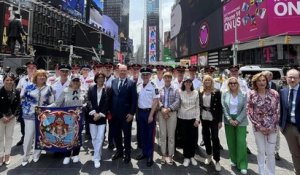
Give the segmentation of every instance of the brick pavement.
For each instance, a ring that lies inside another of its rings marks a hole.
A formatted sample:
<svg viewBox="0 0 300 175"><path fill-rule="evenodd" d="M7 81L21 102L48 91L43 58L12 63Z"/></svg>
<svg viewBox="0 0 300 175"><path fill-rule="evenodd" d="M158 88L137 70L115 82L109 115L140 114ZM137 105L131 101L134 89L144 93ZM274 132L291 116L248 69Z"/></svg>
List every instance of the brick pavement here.
<svg viewBox="0 0 300 175"><path fill-rule="evenodd" d="M182 150L178 149L174 157L175 163L173 166L160 164L160 158L158 145L155 146L154 165L150 168L146 166L145 160L137 161L134 159L127 165L123 164L122 160L112 161L111 158L114 152L108 149L106 143L104 146L101 166L99 169L95 169L92 160L92 146L90 141L85 141L80 153L81 162L76 164L71 163L68 165L62 165L63 157L58 157L52 154L41 155L40 159L37 163L31 162L25 167L21 167L22 155L22 147L13 147L12 152L11 164L7 166L3 165L0 169L0 174L3 175L68 175L84 175L88 174L92 175L101 174L147 174L156 175L163 174L170 175L193 174L214 175L212 174L229 175L240 174L236 169L232 169L228 158L228 154L226 140L223 128L220 131L220 141L224 148L221 152L221 161L222 169L220 173L214 171L214 167L212 164L208 166L198 162L198 166L194 166L190 165L187 169L182 165L183 161ZM294 175L294 173L291 158L285 138L281 134L281 145L280 152L281 160L276 162L276 174L281 175ZM254 137L249 126L249 133L247 136L248 147L252 150L252 154L248 156L249 164L248 174L251 175L258 174L258 168L256 164L256 154L257 152ZM20 139L20 127L18 123L15 127L13 146ZM136 144L132 141L133 151L132 156L133 158L139 153L136 149ZM202 146L197 152L202 155L205 152ZM134 125L133 127L133 133L136 132ZM136 139L133 135L133 141Z"/></svg>

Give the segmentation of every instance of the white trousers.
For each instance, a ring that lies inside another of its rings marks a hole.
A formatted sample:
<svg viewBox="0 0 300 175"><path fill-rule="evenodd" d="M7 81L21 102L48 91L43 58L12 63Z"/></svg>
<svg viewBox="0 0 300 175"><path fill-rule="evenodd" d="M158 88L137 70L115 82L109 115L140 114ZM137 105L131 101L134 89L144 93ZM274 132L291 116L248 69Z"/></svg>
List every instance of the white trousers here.
<svg viewBox="0 0 300 175"><path fill-rule="evenodd" d="M103 145L105 129L106 125L104 124L101 125L89 124L90 128L90 132L92 140L92 144L94 149L94 160L97 161L97 160L99 161L101 160L102 150L102 145Z"/></svg>
<svg viewBox="0 0 300 175"><path fill-rule="evenodd" d="M23 157L23 161L28 161L32 147L35 147L32 145L35 137L35 121L33 120L24 119L25 127L25 133L23 145L23 149L24 153ZM41 150L34 150L34 155L33 153L34 158L39 156L41 154Z"/></svg>
<svg viewBox="0 0 300 175"><path fill-rule="evenodd" d="M13 138L14 127L15 125L16 119L14 118L8 123L4 124L0 118L0 157L3 157L5 155L10 155L11 151L12 144Z"/></svg>
<svg viewBox="0 0 300 175"><path fill-rule="evenodd" d="M260 132L256 132L254 131L255 140L257 147L257 158L259 170L259 174L262 175L275 175L275 155L274 157L275 148L277 137L277 133L272 133L266 136L267 135L264 135Z"/></svg>

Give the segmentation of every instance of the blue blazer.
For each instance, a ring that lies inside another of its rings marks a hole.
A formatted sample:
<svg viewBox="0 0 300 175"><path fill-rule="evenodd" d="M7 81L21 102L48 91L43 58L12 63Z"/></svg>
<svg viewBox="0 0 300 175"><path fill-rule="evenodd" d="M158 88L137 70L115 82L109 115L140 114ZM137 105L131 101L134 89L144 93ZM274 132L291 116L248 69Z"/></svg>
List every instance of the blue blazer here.
<svg viewBox="0 0 300 175"><path fill-rule="evenodd" d="M99 103L98 105L97 96L97 85L93 85L95 86L91 86L88 91L88 112L90 112L94 110L98 113L102 113L105 115L106 115L109 109L110 91L110 89L103 89L102 92L101 98ZM93 116L88 115L87 120L88 118L89 123L95 124L98 125L102 124L106 124L106 118L101 118L97 121L95 121L93 120Z"/></svg>
<svg viewBox="0 0 300 175"><path fill-rule="evenodd" d="M126 78L120 90L118 88L119 78L117 78L112 81L111 92L111 98L110 111L112 115L112 119L119 118L124 118L129 114L130 114L134 115L136 111L137 107L137 94L136 85L133 81L128 78Z"/></svg>
<svg viewBox="0 0 300 175"><path fill-rule="evenodd" d="M289 104L288 102L289 88L285 88L280 90L280 116L279 125L284 133L285 130L289 115ZM300 90L299 88L297 93L296 100L296 107L295 111L296 125L299 132L300 132Z"/></svg>

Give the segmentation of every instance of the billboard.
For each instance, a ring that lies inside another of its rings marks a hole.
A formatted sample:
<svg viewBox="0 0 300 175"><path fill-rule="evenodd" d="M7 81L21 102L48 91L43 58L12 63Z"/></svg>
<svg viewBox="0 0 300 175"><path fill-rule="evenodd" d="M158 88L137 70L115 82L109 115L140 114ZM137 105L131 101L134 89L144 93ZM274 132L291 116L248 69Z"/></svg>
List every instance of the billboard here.
<svg viewBox="0 0 300 175"><path fill-rule="evenodd" d="M156 26L149 26L149 35L148 33L149 41L149 63L155 62L157 61L157 57L156 53L157 49L156 46L157 48L157 31Z"/></svg>
<svg viewBox="0 0 300 175"><path fill-rule="evenodd" d="M102 26L105 30L105 31L109 33L112 38L114 38L114 50L118 50L119 52L120 48L120 43L118 39L118 30L119 30L118 26L109 16L103 15L102 18L103 19L102 22Z"/></svg>
<svg viewBox="0 0 300 175"><path fill-rule="evenodd" d="M164 32L164 52L163 61L166 62L170 61L174 61L174 59L172 59L171 54L171 35L170 31L166 31L168 32Z"/></svg>
<svg viewBox="0 0 300 175"><path fill-rule="evenodd" d="M211 50L219 48L223 46L223 39L222 34L223 36L222 23L222 8L219 8L219 9L202 20L201 20L191 27L191 45L190 54L195 54L204 51Z"/></svg>
<svg viewBox="0 0 300 175"><path fill-rule="evenodd" d="M234 43L235 39L235 26L237 35L236 39L241 42L244 42L253 39L267 36L267 32L268 26L267 19L269 11L267 7L267 0L232 0L223 6L223 21L224 41L224 45L230 45ZM273 0L268 0L271 1Z"/></svg>
<svg viewBox="0 0 300 175"><path fill-rule="evenodd" d="M0 51L2 53L10 53L10 51L8 45L7 46L8 37L7 33L8 27L10 20L14 19L14 13L13 8L6 4L2 3L0 5L1 12L3 8L3 12L4 16L3 15L4 20L1 20L0 25L2 22L0 33L1 38L0 39L1 40L0 43L1 46ZM20 14L21 16L21 22L24 29L27 34L29 30L29 12L22 9ZM23 41L25 41L26 40L26 36L23 36Z"/></svg>
<svg viewBox="0 0 300 175"><path fill-rule="evenodd" d="M300 34L300 0L279 0L275 1L273 0L269 0L267 1L268 9L268 34L271 35L276 35L285 33L292 34Z"/></svg>
<svg viewBox="0 0 300 175"><path fill-rule="evenodd" d="M175 37L180 31L183 31L190 27L195 21L197 21L201 20L222 6L222 2L219 0L182 0L172 9L171 20L171 38Z"/></svg>
<svg viewBox="0 0 300 175"><path fill-rule="evenodd" d="M99 0L91 0L89 11L89 24L90 24L94 27L99 29L101 26L102 28L103 18L102 14L103 10L103 2L102 2Z"/></svg>
<svg viewBox="0 0 300 175"><path fill-rule="evenodd" d="M187 55L189 54L190 42L191 33L188 31L184 31L186 32L181 32L177 37L178 41L177 45L178 43L177 53L178 57L188 56Z"/></svg>
<svg viewBox="0 0 300 175"><path fill-rule="evenodd" d="M45 2L50 4L59 9L61 9L71 15L79 19L83 19L84 17L85 0L52 0L50 1L46 0L42 0Z"/></svg>

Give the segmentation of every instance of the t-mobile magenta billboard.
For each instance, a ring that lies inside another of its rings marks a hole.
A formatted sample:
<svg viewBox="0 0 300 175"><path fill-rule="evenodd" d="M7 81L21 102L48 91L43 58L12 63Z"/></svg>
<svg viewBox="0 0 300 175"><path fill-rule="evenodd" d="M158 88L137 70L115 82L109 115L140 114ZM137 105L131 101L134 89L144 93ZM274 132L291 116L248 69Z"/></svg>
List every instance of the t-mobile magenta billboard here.
<svg viewBox="0 0 300 175"><path fill-rule="evenodd" d="M275 35L288 33L289 34L300 34L300 0L231 0L223 6L223 21L224 41L224 45L230 45L234 42L235 38L235 26L237 26L237 41L244 42L253 39L261 38L262 37Z"/></svg>
<svg viewBox="0 0 300 175"><path fill-rule="evenodd" d="M267 35L267 13L268 13L266 0L232 0L223 6L223 19L224 41L224 45L228 45L232 44L235 40L235 26L237 26L237 40L241 42L260 37L263 37Z"/></svg>
<svg viewBox="0 0 300 175"><path fill-rule="evenodd" d="M268 0L268 4L267 5L269 10L268 17L268 34L271 35L275 35L287 33L290 35L296 34L300 34L300 0Z"/></svg>

